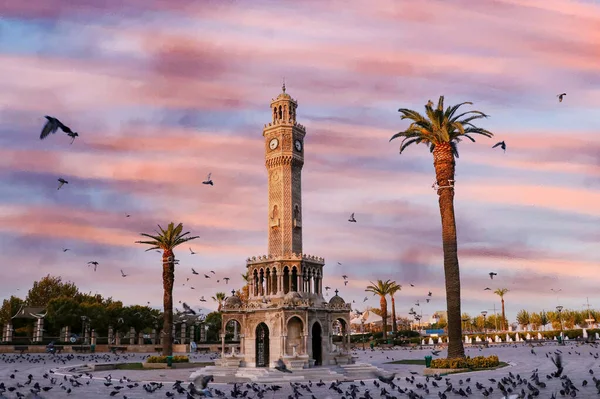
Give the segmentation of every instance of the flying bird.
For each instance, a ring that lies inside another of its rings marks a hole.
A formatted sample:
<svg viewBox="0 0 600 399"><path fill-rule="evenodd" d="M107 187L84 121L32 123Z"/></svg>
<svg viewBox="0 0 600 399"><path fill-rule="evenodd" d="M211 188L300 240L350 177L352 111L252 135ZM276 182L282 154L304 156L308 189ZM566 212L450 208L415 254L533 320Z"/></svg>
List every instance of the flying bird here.
<svg viewBox="0 0 600 399"><path fill-rule="evenodd" d="M209 173L207 176L206 180L202 182L202 184L209 185L213 186L214 185L212 180L211 177L212 173Z"/></svg>
<svg viewBox="0 0 600 399"><path fill-rule="evenodd" d="M70 250L69 248L63 248L63 252L66 252Z"/></svg>
<svg viewBox="0 0 600 399"><path fill-rule="evenodd" d="M562 102L563 101L563 97L567 95L567 93L562 93L558 95L557 96L559 100L559 102Z"/></svg>
<svg viewBox="0 0 600 399"><path fill-rule="evenodd" d="M72 131L68 126L64 125L61 121L54 117L49 116L45 116L47 121L42 130L40 136L41 140L45 139L48 135L56 133L59 128L68 135L72 138L71 144L78 135L77 133Z"/></svg>
<svg viewBox="0 0 600 399"><path fill-rule="evenodd" d="M492 279L493 281L494 276L498 275L496 274L498 273L492 272L489 273L490 279Z"/></svg>
<svg viewBox="0 0 600 399"><path fill-rule="evenodd" d="M282 360L283 359L279 359L276 363L275 369L281 372L288 373L292 373L287 367L285 364Z"/></svg>
<svg viewBox="0 0 600 399"><path fill-rule="evenodd" d="M211 279L209 278L211 277L206 274L204 274L204 277L207 279Z"/></svg>
<svg viewBox="0 0 600 399"><path fill-rule="evenodd" d="M97 268L97 266L100 264L96 261L91 261L86 264L91 265L95 266L94 267L94 272L96 272Z"/></svg>
<svg viewBox="0 0 600 399"><path fill-rule="evenodd" d="M187 303L183 302L182 305L185 311L184 312L184 313L188 313L193 315L197 314L196 313Z"/></svg>
<svg viewBox="0 0 600 399"><path fill-rule="evenodd" d="M123 277L127 277L128 275L124 273L122 269L120 270L121 272L121 276Z"/></svg>
<svg viewBox="0 0 600 399"><path fill-rule="evenodd" d="M206 300L203 295L199 300L201 302L206 302Z"/></svg>
<svg viewBox="0 0 600 399"><path fill-rule="evenodd" d="M197 254L190 248L189 248L191 255Z"/></svg>
<svg viewBox="0 0 600 399"><path fill-rule="evenodd" d="M195 268L191 268L192 272L192 274L196 275L200 274L198 272L193 269Z"/></svg>
<svg viewBox="0 0 600 399"><path fill-rule="evenodd" d="M500 147L505 153L506 149L506 145L504 141L502 141L497 143L491 148L495 148L499 146L500 146Z"/></svg>
<svg viewBox="0 0 600 399"><path fill-rule="evenodd" d="M491 288L487 287L483 290L491 290Z"/></svg>
<svg viewBox="0 0 600 399"><path fill-rule="evenodd" d="M57 190L61 190L60 189L64 184L68 184L68 181L62 178L60 178L58 179L59 185L57 189Z"/></svg>
<svg viewBox="0 0 600 399"><path fill-rule="evenodd" d="M213 274L216 274L215 271L211 270L210 272Z"/></svg>
<svg viewBox="0 0 600 399"><path fill-rule="evenodd" d="M432 292L430 290L428 293L429 298L430 297L432 296Z"/></svg>
<svg viewBox="0 0 600 399"><path fill-rule="evenodd" d="M227 284L229 283L227 282L231 279L227 277L224 277L223 279L226 283Z"/></svg>
<svg viewBox="0 0 600 399"><path fill-rule="evenodd" d="M353 222L355 223L357 222L355 218L355 213L354 214L353 212L348 220L349 222Z"/></svg>

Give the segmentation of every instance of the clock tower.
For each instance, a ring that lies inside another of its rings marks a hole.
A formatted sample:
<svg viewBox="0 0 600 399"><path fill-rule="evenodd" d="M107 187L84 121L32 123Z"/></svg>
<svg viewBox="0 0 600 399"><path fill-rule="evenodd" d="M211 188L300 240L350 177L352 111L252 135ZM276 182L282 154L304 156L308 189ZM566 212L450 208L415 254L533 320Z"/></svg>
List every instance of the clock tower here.
<svg viewBox="0 0 600 399"><path fill-rule="evenodd" d="M304 162L304 146L305 128L296 121L297 102L287 92L284 84L282 88L282 93L270 103L272 122L264 126L263 134L265 141L265 155L268 180L268 254L275 256L283 256L302 253L302 212L301 189L301 173Z"/></svg>

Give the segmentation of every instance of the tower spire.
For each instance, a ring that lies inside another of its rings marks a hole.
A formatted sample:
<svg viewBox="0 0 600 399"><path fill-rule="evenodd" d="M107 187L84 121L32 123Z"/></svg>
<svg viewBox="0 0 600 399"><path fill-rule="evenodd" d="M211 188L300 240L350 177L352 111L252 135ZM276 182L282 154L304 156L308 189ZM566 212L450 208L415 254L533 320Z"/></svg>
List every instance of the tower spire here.
<svg viewBox="0 0 600 399"><path fill-rule="evenodd" d="M283 77L282 82L282 90L284 94L286 91L285 81L285 77Z"/></svg>

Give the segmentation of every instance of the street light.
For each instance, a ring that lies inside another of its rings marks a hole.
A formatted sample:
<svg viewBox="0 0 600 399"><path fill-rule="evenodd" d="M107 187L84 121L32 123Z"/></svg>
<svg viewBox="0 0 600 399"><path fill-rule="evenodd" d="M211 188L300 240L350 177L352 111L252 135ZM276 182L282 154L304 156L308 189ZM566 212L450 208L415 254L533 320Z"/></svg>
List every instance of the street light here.
<svg viewBox="0 0 600 399"><path fill-rule="evenodd" d="M486 321L486 317L488 312L484 310L485 311L481 311L481 315L483 316L484 320L484 337L487 345L487 332Z"/></svg>
<svg viewBox="0 0 600 399"><path fill-rule="evenodd" d="M563 336L563 329L561 313L563 309L563 306L558 305L557 307L556 305L556 309L558 313L560 326L560 330L561 344L562 344L564 339Z"/></svg>

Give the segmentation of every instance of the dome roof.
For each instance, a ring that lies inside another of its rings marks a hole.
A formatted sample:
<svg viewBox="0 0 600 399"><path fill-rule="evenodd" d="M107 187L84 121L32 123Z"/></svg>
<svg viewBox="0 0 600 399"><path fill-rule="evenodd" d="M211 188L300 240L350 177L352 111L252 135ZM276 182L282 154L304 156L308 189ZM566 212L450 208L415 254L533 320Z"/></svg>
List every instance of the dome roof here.
<svg viewBox="0 0 600 399"><path fill-rule="evenodd" d="M224 307L229 308L242 306L242 302L238 295L234 294L226 299L224 303Z"/></svg>
<svg viewBox="0 0 600 399"><path fill-rule="evenodd" d="M344 299L339 296L337 294L331 298L329 302L330 305L335 306L340 306L340 307L345 305L345 303Z"/></svg>

